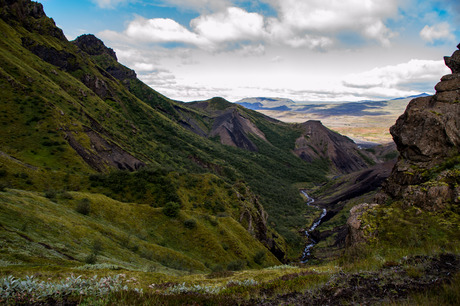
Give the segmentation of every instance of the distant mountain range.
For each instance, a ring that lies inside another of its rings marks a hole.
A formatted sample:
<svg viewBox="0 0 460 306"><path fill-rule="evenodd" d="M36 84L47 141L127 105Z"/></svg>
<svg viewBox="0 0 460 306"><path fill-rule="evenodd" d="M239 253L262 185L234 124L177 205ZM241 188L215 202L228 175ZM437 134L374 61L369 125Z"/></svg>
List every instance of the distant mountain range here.
<svg viewBox="0 0 460 306"><path fill-rule="evenodd" d="M405 97L396 98L388 100L365 100L354 102L346 101L328 102L310 101L312 102L304 101L294 101L290 99L273 97L258 97L244 98L233 103L235 103L243 106L246 108L253 110L289 111L304 113L314 113L326 115L356 114L357 116L362 111L380 106L388 101L403 100L411 99L421 97L430 96L426 93L420 93L422 94ZM372 112L375 115L381 115L381 113Z"/></svg>

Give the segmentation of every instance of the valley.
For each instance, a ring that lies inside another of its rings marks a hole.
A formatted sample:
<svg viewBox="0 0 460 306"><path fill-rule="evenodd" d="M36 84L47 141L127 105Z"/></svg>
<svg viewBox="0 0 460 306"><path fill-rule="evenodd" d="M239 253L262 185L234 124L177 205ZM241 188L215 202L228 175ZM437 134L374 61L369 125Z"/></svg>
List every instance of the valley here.
<svg viewBox="0 0 460 306"><path fill-rule="evenodd" d="M94 35L82 35L70 42L37 2L26 0L0 0L0 218L0 304L137 305L192 305L365 304L386 303L431 304L456 304L460 299L460 198L459 175L460 49L444 60L453 73L442 77L434 95L386 101L315 105L297 105L294 101L259 98L232 103L220 97L188 103L172 100L139 81L135 71L119 63L116 52Z"/></svg>

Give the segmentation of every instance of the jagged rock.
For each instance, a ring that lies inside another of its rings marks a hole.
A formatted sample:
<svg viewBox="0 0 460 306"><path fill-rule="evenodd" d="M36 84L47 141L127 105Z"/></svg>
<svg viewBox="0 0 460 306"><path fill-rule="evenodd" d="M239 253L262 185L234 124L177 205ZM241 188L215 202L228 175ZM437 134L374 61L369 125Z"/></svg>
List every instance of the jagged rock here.
<svg viewBox="0 0 460 306"><path fill-rule="evenodd" d="M445 64L451 69L452 73L460 73L460 51L458 50L456 51L455 51L451 57L444 57ZM456 46L458 47L456 48L460 49L460 44Z"/></svg>
<svg viewBox="0 0 460 306"><path fill-rule="evenodd" d="M84 51L90 55L99 55L106 54L113 58L116 62L117 60L116 54L113 49L106 47L102 41L93 35L91 34L86 34L78 37L73 43L77 45L82 51Z"/></svg>
<svg viewBox="0 0 460 306"><path fill-rule="evenodd" d="M80 36L72 42L81 50L92 56L106 55L113 59L113 63L109 64L103 68L113 77L121 81L133 79L136 79L137 76L134 70L132 70L118 63L117 57L115 52L113 49L106 47L104 43L98 38L91 34L89 34Z"/></svg>
<svg viewBox="0 0 460 306"><path fill-rule="evenodd" d="M64 50L56 50L55 48L46 46L38 43L31 39L32 38L24 37L22 39L22 45L36 55L45 61L51 64L60 68L65 71L70 72L80 69L76 59L75 55Z"/></svg>
<svg viewBox="0 0 460 306"><path fill-rule="evenodd" d="M44 11L42 3L35 2L28 0L0 0L0 18L13 25L17 23L21 24L26 30L37 32L41 34L50 35L59 39L67 41L61 29L57 28L52 18L47 17Z"/></svg>
<svg viewBox="0 0 460 306"><path fill-rule="evenodd" d="M145 166L145 163L136 158L112 142L105 139L95 131L88 129L86 132L90 140L91 146L91 150L83 146L71 132L66 132L66 139L72 148L82 157L84 161L94 169L98 171L105 171L112 167L121 170L125 170L132 171L137 170Z"/></svg>
<svg viewBox="0 0 460 306"><path fill-rule="evenodd" d="M267 224L268 214L264 209L258 198L243 185L238 186L239 191L238 196L240 200L243 200L251 204L246 206L245 205L241 206L240 212L239 221L246 229L249 233L267 247L275 256L279 260L284 263L286 255L284 250L285 246L281 245L279 241L277 241L278 236L270 232Z"/></svg>
<svg viewBox="0 0 460 306"><path fill-rule="evenodd" d="M107 86L106 82L102 79L101 79L94 75L87 74L82 77L82 83L84 84L96 94L103 100L112 97L112 94L109 87Z"/></svg>
<svg viewBox="0 0 460 306"><path fill-rule="evenodd" d="M378 204L370 204L365 203L354 206L350 211L350 215L347 221L348 234L346 238L346 242L345 243L347 247L356 246L357 244L365 242L369 237L365 235L365 228L361 228L362 222L361 218L364 213L378 206Z"/></svg>
<svg viewBox="0 0 460 306"><path fill-rule="evenodd" d="M435 86L436 94L432 96L417 98L410 102L404 114L399 117L395 125L389 129L400 153L400 158L395 166L389 179L384 183L383 190L376 198L379 203L383 203L389 198L402 201L408 205L416 205L428 210L442 209L448 203L459 203L458 195L460 191L458 185L459 178L456 172L452 172L450 164L458 163L460 140L460 83L460 51L456 50L451 57L445 57L446 64L454 73L442 77L440 82Z"/></svg>

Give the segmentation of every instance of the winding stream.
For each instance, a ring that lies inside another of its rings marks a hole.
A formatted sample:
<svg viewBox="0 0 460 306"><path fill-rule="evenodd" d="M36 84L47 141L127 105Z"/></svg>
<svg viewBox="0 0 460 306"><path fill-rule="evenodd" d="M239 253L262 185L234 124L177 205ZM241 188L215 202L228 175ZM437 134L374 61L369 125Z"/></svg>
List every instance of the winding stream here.
<svg viewBox="0 0 460 306"><path fill-rule="evenodd" d="M314 222L312 226L308 229L305 231L305 235L307 238L309 242L304 249L301 259L301 263L307 263L311 256L311 250L317 243L315 240L310 237L310 233L312 232L321 224L322 220L326 215L327 214L327 210L323 208L322 211L321 215L316 222ZM313 204L316 201L311 197L303 190L301 190L301 192L306 198L307 196L307 205L310 206L320 209L320 208Z"/></svg>

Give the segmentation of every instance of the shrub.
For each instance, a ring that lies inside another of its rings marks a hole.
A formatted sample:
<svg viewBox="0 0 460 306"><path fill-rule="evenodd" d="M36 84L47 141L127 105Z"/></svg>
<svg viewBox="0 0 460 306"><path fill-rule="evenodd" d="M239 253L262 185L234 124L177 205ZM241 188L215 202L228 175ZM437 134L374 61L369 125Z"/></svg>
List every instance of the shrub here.
<svg viewBox="0 0 460 306"><path fill-rule="evenodd" d="M253 257L255 263L259 265L261 265L262 264L264 260L266 255L265 251L261 250L260 250L254 255L254 259Z"/></svg>
<svg viewBox="0 0 460 306"><path fill-rule="evenodd" d="M63 191L60 196L63 199L72 200L73 198L73 197L69 192L65 191Z"/></svg>
<svg viewBox="0 0 460 306"><path fill-rule="evenodd" d="M97 259L97 255L94 253L92 253L88 255L84 260L85 263L92 265L96 263Z"/></svg>
<svg viewBox="0 0 460 306"><path fill-rule="evenodd" d="M56 191L52 189L49 189L45 191L44 194L45 197L51 200L54 200L56 198L57 194L57 192Z"/></svg>
<svg viewBox="0 0 460 306"><path fill-rule="evenodd" d="M163 214L169 217L174 218L178 216L179 214L180 208L180 204L176 202L168 202L163 208L162 210Z"/></svg>
<svg viewBox="0 0 460 306"><path fill-rule="evenodd" d="M91 203L89 199L87 198L83 198L77 202L77 205L75 209L76 211L77 212L83 215L89 215L91 208Z"/></svg>
<svg viewBox="0 0 460 306"><path fill-rule="evenodd" d="M98 239L97 239L93 241L92 249L94 254L98 255L103 249L103 245L101 241Z"/></svg>
<svg viewBox="0 0 460 306"><path fill-rule="evenodd" d="M224 268L221 264L218 264L214 265L211 269L213 273L217 273L224 272Z"/></svg>
<svg viewBox="0 0 460 306"><path fill-rule="evenodd" d="M74 297L78 300L82 297L93 297L102 298L107 296L112 293L122 291L126 292L130 289L142 294L142 289L128 287L127 282L123 280L123 274L98 278L95 276L91 278L85 279L80 276L74 276L73 274L59 282L41 281L31 276L26 276L25 279L18 279L12 276L0 277L0 300L2 304L9 305L46 305L50 304L63 305L70 297ZM78 303L68 303L72 305Z"/></svg>
<svg viewBox="0 0 460 306"><path fill-rule="evenodd" d="M196 228L197 224L196 220L192 219L187 219L189 220L184 221L184 226L189 229L193 229Z"/></svg>
<svg viewBox="0 0 460 306"><path fill-rule="evenodd" d="M243 260L237 260L230 262L227 266L227 270L234 271L238 271L243 270L246 264Z"/></svg>

